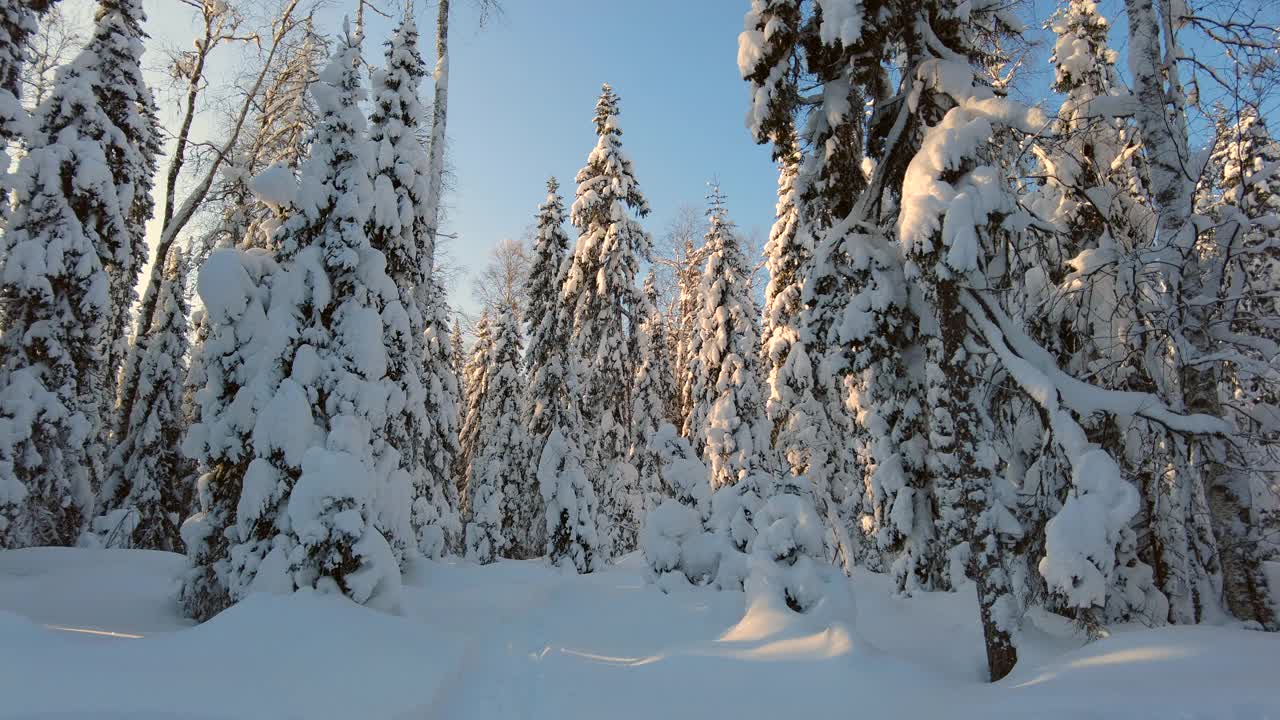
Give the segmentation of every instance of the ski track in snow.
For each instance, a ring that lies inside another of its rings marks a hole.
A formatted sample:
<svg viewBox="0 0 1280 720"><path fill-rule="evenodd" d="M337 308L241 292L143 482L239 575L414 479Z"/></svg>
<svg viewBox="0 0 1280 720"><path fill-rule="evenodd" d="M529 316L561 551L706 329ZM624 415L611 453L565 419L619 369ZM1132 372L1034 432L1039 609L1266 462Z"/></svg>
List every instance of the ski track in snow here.
<svg viewBox="0 0 1280 720"><path fill-rule="evenodd" d="M385 615L334 597L256 595L198 628L179 616L171 595L184 559L164 552L40 549L0 553L0 718L190 720L245 718L355 718L402 720L592 719L840 717L969 718L1170 718L1247 720L1280 717L1273 669L1280 664L1280 643L1273 635L1230 628L1188 627L1137 633L1121 629L1110 639L1082 647L1065 623L1037 616L1024 631L1022 661L1009 678L994 686L982 683L983 653L975 603L968 593L894 597L884 576L861 574L853 580L858 602L857 629L826 618L744 613L743 594L700 590L665 595L643 582L637 557L587 577L567 574L535 562L501 562L490 566L420 561L406 574L403 617Z"/></svg>

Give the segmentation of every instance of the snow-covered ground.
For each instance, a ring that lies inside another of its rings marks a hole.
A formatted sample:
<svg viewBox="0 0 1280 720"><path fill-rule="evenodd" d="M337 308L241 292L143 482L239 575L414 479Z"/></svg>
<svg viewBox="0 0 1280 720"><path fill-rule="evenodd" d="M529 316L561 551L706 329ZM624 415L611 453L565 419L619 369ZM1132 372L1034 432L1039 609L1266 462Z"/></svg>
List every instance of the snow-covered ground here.
<svg viewBox="0 0 1280 720"><path fill-rule="evenodd" d="M1226 626L1124 631L1086 646L1065 627L1045 621L1026 632L1021 663L1010 677L995 686L983 683L984 661L975 603L968 593L894 598L883 576L855 577L856 617L800 616L745 602L743 594L692 591L669 595L644 584L636 557L608 571L586 576L568 575L533 562L503 562L490 566L422 562L408 575L403 616L382 614L334 597L256 595L198 628L180 617L170 595L183 558L158 552L38 548L0 553L0 718L298 718L597 719L873 717L884 718L1280 718L1280 637Z"/></svg>

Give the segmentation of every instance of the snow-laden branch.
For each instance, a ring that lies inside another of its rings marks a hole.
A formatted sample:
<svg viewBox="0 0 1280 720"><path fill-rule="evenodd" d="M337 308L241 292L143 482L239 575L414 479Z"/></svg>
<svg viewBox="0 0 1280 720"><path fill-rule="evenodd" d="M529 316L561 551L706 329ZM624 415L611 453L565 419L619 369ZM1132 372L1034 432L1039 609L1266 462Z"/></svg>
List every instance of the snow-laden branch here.
<svg viewBox="0 0 1280 720"><path fill-rule="evenodd" d="M1025 333L1001 310L983 299L977 292L970 291L961 296L961 302L991 343L990 330L998 330L1012 357L1036 370L1057 393L1063 405L1084 416L1099 411L1145 418L1178 433L1225 435L1231 432L1230 424L1220 418L1203 414L1182 414L1172 410L1154 394L1106 389L1080 380L1062 371L1051 354ZM1023 388L1039 402L1037 394L1044 395L1043 387ZM1014 369L1007 366L1012 375Z"/></svg>

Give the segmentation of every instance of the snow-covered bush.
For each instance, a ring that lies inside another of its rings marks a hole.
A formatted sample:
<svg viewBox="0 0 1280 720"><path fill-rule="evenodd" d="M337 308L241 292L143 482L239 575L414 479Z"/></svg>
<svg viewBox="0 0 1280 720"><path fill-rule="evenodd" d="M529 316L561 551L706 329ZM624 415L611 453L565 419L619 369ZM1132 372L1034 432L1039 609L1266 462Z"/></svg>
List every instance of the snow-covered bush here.
<svg viewBox="0 0 1280 720"><path fill-rule="evenodd" d="M844 574L827 561L824 542L825 528L814 507L813 499L802 478L776 479L760 472L711 493L709 471L670 424L664 424L649 442L658 459L661 476L671 495L647 515L641 534L641 546L651 581L666 591L693 586L709 586L723 590L741 590L754 583L778 589L790 609L804 613L823 599L835 583L847 590Z"/></svg>
<svg viewBox="0 0 1280 720"><path fill-rule="evenodd" d="M802 477L773 482L766 491L768 497L757 510L754 520L756 535L749 554L743 586L749 607L764 603L780 608L784 606L797 613L810 613L822 608L827 612L826 620L852 625L855 616L852 591L847 577L841 569L826 561L824 550L824 527Z"/></svg>

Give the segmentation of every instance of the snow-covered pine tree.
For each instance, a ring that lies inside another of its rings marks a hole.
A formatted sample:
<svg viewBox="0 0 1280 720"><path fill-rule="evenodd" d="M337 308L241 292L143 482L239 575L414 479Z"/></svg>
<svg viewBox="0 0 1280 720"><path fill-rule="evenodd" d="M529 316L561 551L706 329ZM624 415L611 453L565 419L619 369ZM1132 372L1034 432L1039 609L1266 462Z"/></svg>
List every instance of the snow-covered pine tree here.
<svg viewBox="0 0 1280 720"><path fill-rule="evenodd" d="M419 538L419 550L428 557L436 557L445 552L458 552L462 543L461 506L458 488L460 483L454 474L456 459L460 453L459 438L461 395L452 357L451 338L446 336L451 314L443 288L433 276L428 281L428 292L423 309L426 322L425 345L426 356L423 373L426 394L424 464L429 480L427 484L429 495L415 500L415 515L420 518L419 524L426 529Z"/></svg>
<svg viewBox="0 0 1280 720"><path fill-rule="evenodd" d="M65 122L44 125L36 136L15 177L17 203L3 237L3 312L0 325L0 539L6 547L74 545L94 509L92 483L101 471L101 399L105 391L102 369L110 281L97 252L102 235L119 237L128 232L102 146L96 139L109 126L77 64L61 72L52 96L65 108Z"/></svg>
<svg viewBox="0 0 1280 720"><path fill-rule="evenodd" d="M465 390L462 418L459 434L459 452L455 459L456 466L455 471L464 510L462 519L464 524L470 521L471 513L469 502L471 494L467 487L467 480L483 423L479 402L484 392L484 384L492 347L493 320L490 309L485 308L474 326L474 340L461 371Z"/></svg>
<svg viewBox="0 0 1280 720"><path fill-rule="evenodd" d="M666 497L663 491L657 454L649 445L649 441L661 426L673 421L667 414L670 399L675 391L674 376L669 356L665 316L657 306L656 275L651 271L646 278L636 341L636 374L633 391L631 464L636 468L643 500L642 512L646 514L653 509Z"/></svg>
<svg viewBox="0 0 1280 720"><path fill-rule="evenodd" d="M752 472L773 470L764 401L760 386L758 317L751 294L749 266L717 185L712 185L708 215L709 226L704 247L705 263L701 281L698 311L688 354L690 358L692 407L685 434L710 468L713 489L734 484Z"/></svg>
<svg viewBox="0 0 1280 720"><path fill-rule="evenodd" d="M176 247L165 261L164 281L157 297L157 311L148 334L145 353L138 360L138 398L128 423L108 459L107 480L102 487L102 515L94 520L94 529L107 547L129 547L178 552L182 550L179 526L189 512L190 493L181 485L191 476L190 462L179 449L187 428L181 405L187 366L188 337L187 262L184 253Z"/></svg>
<svg viewBox="0 0 1280 720"><path fill-rule="evenodd" d="M408 521L388 531L406 534L386 539L378 527L378 496L384 492L403 499L407 513L409 486L394 487L398 474L386 472L377 431L386 423L391 385L387 380L381 307L397 298L381 253L370 247L365 230L372 197L361 101L359 38L345 32L329 65L312 91L321 112L298 190L274 239L283 267L270 281L269 349L248 382L260 403L249 424L240 416L238 427L248 429L247 467L209 462L213 475L203 482L209 494L240 485L236 510L210 519L235 523L227 558L212 557L210 536L225 529L209 523L208 515L185 532L197 569L212 565L232 602L251 588L286 590L305 587L345 594L356 602L392 606L398 603L399 572L392 546L406 540ZM224 250L209 259L199 278L200 293L210 311L229 318L247 304L245 284L253 288L252 278L242 277L244 261ZM215 425L198 424L190 444L216 452L223 435L213 432L225 418L213 417ZM219 608L200 601L209 573L196 572L187 606L216 613Z"/></svg>
<svg viewBox="0 0 1280 720"><path fill-rule="evenodd" d="M182 579L178 597L186 615L200 621L209 619L245 595L253 585L256 563L245 564L243 557L261 558L269 551L268 542L249 537L255 524L241 521L241 503L247 471L254 456L255 419L262 413L269 390L278 380L280 371L273 360L286 340L268 318L273 280L280 271L278 265L261 249L243 251L227 248L215 250L198 271L197 287L205 314L189 380L199 384L194 393L197 421L193 422L183 443L183 453L196 461L202 472L197 482L199 509L181 525L181 533L190 566ZM269 520L261 526L260 535L274 536Z"/></svg>
<svg viewBox="0 0 1280 720"><path fill-rule="evenodd" d="M629 324L641 302L636 278L641 260L649 256L651 240L632 214L647 216L648 204L640 190L630 160L622 148L617 94L605 83L596 108L594 120L598 141L577 177L576 197L570 216L580 233L562 291L562 308L570 334L570 355L574 373L581 384L582 412L585 427L590 428L587 470L595 485L600 514L601 552L607 557L615 557L635 548L640 498L635 470L626 459L630 448L631 383L634 375L634 326Z"/></svg>
<svg viewBox="0 0 1280 720"><path fill-rule="evenodd" d="M100 259L110 278L103 370L109 392L102 397L104 432L127 420L114 417L116 384L127 353L137 281L148 254L144 228L154 208L151 190L161 148L155 104L143 77L141 58L147 37L142 28L146 18L141 0L99 0L92 36L79 55L62 72L78 79L81 90L90 92L106 125L99 128L102 134L95 136L102 145L126 227L123 234L98 237ZM55 89L40 111L42 131L51 137L72 120L68 114L72 110Z"/></svg>
<svg viewBox="0 0 1280 720"><path fill-rule="evenodd" d="M568 267L566 263L569 239L563 228L565 209L555 177L547 181L547 196L538 212L532 251L533 256L524 287L528 341L524 362L529 385L525 405L528 414L527 425L530 452L528 470L535 485L540 484L542 459L553 432L560 431L558 452L566 454L578 453L576 457L561 462L583 463L581 443L582 429L576 407L572 400L566 353L567 331L561 324L560 292ZM529 554L541 554L549 541L546 535L549 520L542 519L547 512L541 501L548 493L537 487L536 522L531 523Z"/></svg>
<svg viewBox="0 0 1280 720"><path fill-rule="evenodd" d="M814 395L814 368L801 338L802 296L804 276L811 258L810 250L801 229L795 188L799 167L799 153L791 136L783 136L778 143L792 149L783 151L780 169L776 219L764 251L770 279L765 291L761 359L766 373L767 393L765 408L770 424L770 445L783 465L780 471L807 478L816 508L825 525L824 545L827 558L847 563L848 534L827 483L832 474L831 461L838 439L834 434L825 409Z"/></svg>
<svg viewBox="0 0 1280 720"><path fill-rule="evenodd" d="M747 120L756 142L773 142L775 160L796 162L794 188L797 217L811 245L801 275L800 317L796 325L806 358L813 372L812 393L828 417L819 420L818 431L834 438L854 438L855 442L833 441L819 462L810 462L809 479L824 518L832 527L833 550L847 565L860 558L877 568L881 561L865 534L875 535L875 527L857 529L866 517L861 499L866 490L856 451L873 446L855 420L858 409L849 406L855 394L847 330L865 330L869 324L865 316L892 299L892 290L865 287L875 253L869 250L864 228L876 226L878 218L865 217L857 235L845 223L867 182L863 168L863 85L881 91L874 44L862 35L878 36L874 26L881 18L867 17L855 4L822 4L805 17L805 5L795 0L761 0L747 13L739 43L739 69L751 87L752 107ZM797 87L802 80L817 83L822 92L805 118ZM854 528L857 544L850 547L846 528ZM868 333L869 347L885 342ZM845 323L846 311L854 315Z"/></svg>
<svg viewBox="0 0 1280 720"><path fill-rule="evenodd" d="M477 427L467 483L470 514L466 528L465 555L468 560L487 565L499 557L521 557L521 552L529 547L529 523L542 519L532 511L540 504L541 497L535 502L527 466L528 438L524 425L523 383L521 335L518 315L513 308L497 308L489 330L489 352L477 401Z"/></svg>
<svg viewBox="0 0 1280 720"><path fill-rule="evenodd" d="M578 406L576 378L572 374L569 351L569 316L560 311L560 290L569 267L566 261L569 240L563 229L564 207L558 192L558 184L553 177L547 183L548 195L539 212L533 251L534 259L526 283L529 342L525 358L529 384L527 400L530 469L540 495L543 516L534 531L550 564L584 573L594 570L600 558L596 529L596 497L585 471L584 428Z"/></svg>
<svg viewBox="0 0 1280 720"><path fill-rule="evenodd" d="M696 325L701 277L705 258L703 245L695 246L693 237L687 237L679 259L681 264L676 268L676 297L668 350L673 358L673 369L675 380L675 391L673 421L677 428L683 430L692 411L692 359L687 355Z"/></svg>
<svg viewBox="0 0 1280 720"><path fill-rule="evenodd" d="M455 537L455 507L451 501L453 479L444 471L452 454L445 436L456 427L446 378L423 375L428 369L437 370L438 355L428 358L426 328L428 305L435 301L430 283L434 249L423 207L429 183L427 153L418 135L425 122L417 91L426 70L418 49L418 32L410 14L406 15L387 43L385 67L373 73L374 105L370 123L370 141L373 146L373 208L368 229L370 245L387 256L387 274L398 290L398 301L384 308L389 380L396 385L384 433L386 441L400 451L400 468L407 472L413 489L413 544L430 556L438 556ZM393 310L404 310L393 317L386 313Z"/></svg>

